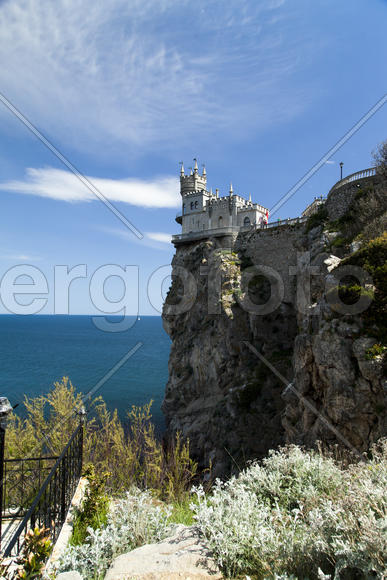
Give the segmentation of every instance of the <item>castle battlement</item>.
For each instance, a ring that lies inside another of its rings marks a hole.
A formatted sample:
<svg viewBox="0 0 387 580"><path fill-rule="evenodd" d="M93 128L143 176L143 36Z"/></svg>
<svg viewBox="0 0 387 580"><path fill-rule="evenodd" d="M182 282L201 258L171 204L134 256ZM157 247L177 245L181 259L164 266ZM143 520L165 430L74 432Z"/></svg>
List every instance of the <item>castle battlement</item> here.
<svg viewBox="0 0 387 580"><path fill-rule="evenodd" d="M256 204L251 201L251 196L247 199L241 195L234 194L232 184L228 196L220 196L217 188L215 194L207 189L207 177L205 165L200 175L197 162L194 158L194 168L190 170L190 174L185 174L183 162L181 163L180 176L180 191L182 198L182 207L181 214L176 217L176 221L182 225L182 234L204 234L218 229L219 232L229 230L236 233L242 228L246 228L267 222L269 211L260 204Z"/></svg>

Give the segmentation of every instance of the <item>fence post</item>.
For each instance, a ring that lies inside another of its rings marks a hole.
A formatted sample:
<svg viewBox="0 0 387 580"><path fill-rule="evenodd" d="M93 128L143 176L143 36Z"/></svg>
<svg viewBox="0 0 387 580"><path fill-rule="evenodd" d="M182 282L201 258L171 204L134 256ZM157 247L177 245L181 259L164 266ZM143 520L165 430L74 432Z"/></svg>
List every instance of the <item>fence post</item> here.
<svg viewBox="0 0 387 580"><path fill-rule="evenodd" d="M84 406L83 405L79 411L78 410L78 415L80 420L81 428L80 433L79 448L78 453L79 451L79 456L80 470L82 470L83 460L83 454L84 432L84 428L86 420L86 414L87 416L86 410Z"/></svg>
<svg viewBox="0 0 387 580"><path fill-rule="evenodd" d="M1 550L2 528L3 505L4 475L4 462L5 440L5 432L6 428L7 418L12 409L11 405L6 397L0 397L0 548Z"/></svg>

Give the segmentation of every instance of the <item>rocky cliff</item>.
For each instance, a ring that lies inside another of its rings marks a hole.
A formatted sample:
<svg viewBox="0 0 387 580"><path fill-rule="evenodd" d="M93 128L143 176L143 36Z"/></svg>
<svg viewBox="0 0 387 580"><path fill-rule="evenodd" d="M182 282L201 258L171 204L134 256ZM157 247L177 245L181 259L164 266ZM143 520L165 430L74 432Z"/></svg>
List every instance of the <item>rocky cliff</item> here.
<svg viewBox="0 0 387 580"><path fill-rule="evenodd" d="M386 182L377 176L350 184L330 193L324 207L305 223L240 233L237 237L212 238L178 245L173 262L173 282L163 310L164 327L172 339L168 380L163 407L167 423L167 437L178 430L190 439L191 449L202 465L212 462L214 474L221 475L243 466L248 459L262 456L270 449L286 442L314 445L317 440L353 447L361 452L380 436L386 434L386 383L385 379L386 275L387 242L386 235Z"/></svg>

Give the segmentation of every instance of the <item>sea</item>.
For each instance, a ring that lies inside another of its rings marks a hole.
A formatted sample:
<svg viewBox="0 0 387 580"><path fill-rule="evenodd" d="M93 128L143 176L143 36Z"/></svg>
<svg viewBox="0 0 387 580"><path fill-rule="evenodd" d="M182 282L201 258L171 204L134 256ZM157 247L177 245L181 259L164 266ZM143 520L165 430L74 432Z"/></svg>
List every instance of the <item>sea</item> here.
<svg viewBox="0 0 387 580"><path fill-rule="evenodd" d="M7 397L17 413L23 415L23 401L25 395L32 397L46 393L52 388L55 381L67 376L76 388L84 394L92 390L94 396L101 395L110 410L117 409L121 420L126 421L128 410L134 405L143 405L153 399L152 418L158 433L163 433L164 421L161 406L168 377L168 360L171 341L162 326L161 316L142 316L138 319L129 319L130 326L125 332L106 332L96 327L91 316L59 315L0 315L0 396Z"/></svg>

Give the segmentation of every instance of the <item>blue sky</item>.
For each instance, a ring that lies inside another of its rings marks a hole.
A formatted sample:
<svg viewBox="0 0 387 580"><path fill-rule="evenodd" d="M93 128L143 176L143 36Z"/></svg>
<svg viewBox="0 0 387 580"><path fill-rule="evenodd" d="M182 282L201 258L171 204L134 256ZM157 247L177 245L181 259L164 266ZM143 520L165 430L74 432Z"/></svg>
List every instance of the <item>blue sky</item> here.
<svg viewBox="0 0 387 580"><path fill-rule="evenodd" d="M206 165L209 185L226 193L231 180L236 193L251 195L254 201L271 208L386 92L386 0L263 0L197 0L116 0L108 3L95 0L14 0L0 2L0 92L144 234L140 241L0 102L0 267L1 277L17 264L29 264L42 271L48 282L48 302L42 313L53 312L54 266L86 264L87 276L73 282L70 294L70 312L75 314L95 312L87 291L93 271L106 264L139 266L139 291L134 273L127 292L131 313L158 314L147 297L147 285L152 272L165 265L152 280L152 303L159 308L162 300L160 282L167 274L174 250L168 236L180 230L174 219L179 206L178 162L183 160L187 169L195 156ZM325 194L339 177L339 162L344 161L344 175L371 166L371 150L387 136L387 106L383 106L278 212L274 218L296 217L316 195ZM122 284L112 277L104 288L112 300L119 300Z"/></svg>

